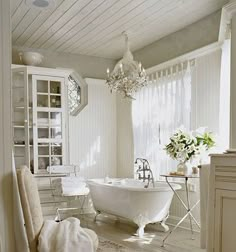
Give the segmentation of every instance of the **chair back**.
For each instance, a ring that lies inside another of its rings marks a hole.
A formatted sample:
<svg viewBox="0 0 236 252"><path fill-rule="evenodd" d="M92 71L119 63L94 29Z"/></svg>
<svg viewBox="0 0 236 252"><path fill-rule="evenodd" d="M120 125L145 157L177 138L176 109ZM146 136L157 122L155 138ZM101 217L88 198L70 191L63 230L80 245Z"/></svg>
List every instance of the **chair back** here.
<svg viewBox="0 0 236 252"><path fill-rule="evenodd" d="M30 250L30 252L37 252L38 239L41 229L43 225L43 218L37 184L35 180L28 167L23 166L19 168L21 169L17 169L17 175L19 191L21 202L24 217L27 236Z"/></svg>

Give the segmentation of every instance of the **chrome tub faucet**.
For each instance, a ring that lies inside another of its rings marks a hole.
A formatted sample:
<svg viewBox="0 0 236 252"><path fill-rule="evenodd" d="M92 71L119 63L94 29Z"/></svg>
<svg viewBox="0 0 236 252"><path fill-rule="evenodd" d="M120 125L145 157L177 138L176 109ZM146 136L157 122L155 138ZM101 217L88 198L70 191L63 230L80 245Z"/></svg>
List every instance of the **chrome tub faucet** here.
<svg viewBox="0 0 236 252"><path fill-rule="evenodd" d="M153 173L150 167L148 160L141 158L136 158L135 163L136 166L138 166L138 169L136 170L136 174L138 174L138 179L143 181L144 183L147 179L148 183L143 187L148 188L150 184L151 181L154 188L155 187Z"/></svg>

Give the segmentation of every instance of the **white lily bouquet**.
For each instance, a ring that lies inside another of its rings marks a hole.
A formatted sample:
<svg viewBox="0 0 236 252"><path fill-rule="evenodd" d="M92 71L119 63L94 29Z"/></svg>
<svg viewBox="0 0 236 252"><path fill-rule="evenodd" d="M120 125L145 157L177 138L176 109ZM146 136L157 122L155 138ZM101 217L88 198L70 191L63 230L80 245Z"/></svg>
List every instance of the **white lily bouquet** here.
<svg viewBox="0 0 236 252"><path fill-rule="evenodd" d="M195 135L191 132L185 132L179 128L170 139L170 143L165 146L165 149L167 153L171 158L176 160L180 162L178 166L177 167L177 172L182 175L186 174L187 172L187 167L186 162L191 160L196 157L202 154L203 152L208 150L215 145L215 141L214 141L212 133L206 132L199 134L197 130L195 134Z"/></svg>

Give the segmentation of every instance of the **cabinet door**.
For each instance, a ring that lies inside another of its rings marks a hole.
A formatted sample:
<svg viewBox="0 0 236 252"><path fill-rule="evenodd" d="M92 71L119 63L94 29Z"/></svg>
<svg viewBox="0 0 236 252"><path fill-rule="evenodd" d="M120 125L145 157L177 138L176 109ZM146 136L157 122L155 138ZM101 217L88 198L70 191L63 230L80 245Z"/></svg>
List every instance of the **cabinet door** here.
<svg viewBox="0 0 236 252"><path fill-rule="evenodd" d="M33 89L33 119L34 141L34 172L45 172L47 167L47 166L64 164L65 162L66 149L65 130L65 112L66 114L64 103L64 78L46 76L32 75Z"/></svg>
<svg viewBox="0 0 236 252"><path fill-rule="evenodd" d="M236 191L216 189L216 193L215 216L215 231L214 242L215 252L235 252L236 250L236 240L235 236L236 230Z"/></svg>
<svg viewBox="0 0 236 252"><path fill-rule="evenodd" d="M32 99L29 93L27 69L24 67L19 67L12 69L12 90L13 112L12 118L13 126L14 152L16 167L18 167L21 165L26 165L30 168L30 159L31 155L30 148L30 135L32 135L32 132L30 132L30 116L31 108L30 104Z"/></svg>

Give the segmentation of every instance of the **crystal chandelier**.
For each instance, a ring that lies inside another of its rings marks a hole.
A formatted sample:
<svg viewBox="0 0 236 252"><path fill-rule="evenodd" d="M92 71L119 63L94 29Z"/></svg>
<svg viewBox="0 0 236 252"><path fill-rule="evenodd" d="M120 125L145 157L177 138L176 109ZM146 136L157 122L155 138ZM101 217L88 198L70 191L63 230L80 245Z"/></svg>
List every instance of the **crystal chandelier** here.
<svg viewBox="0 0 236 252"><path fill-rule="evenodd" d="M107 70L107 77L106 82L111 92L115 91L124 95L124 97L134 99L134 94L147 84L147 76L145 71L140 62L134 61L133 55L132 54L129 48L129 44L128 37L126 33L124 33L126 45L126 50L122 59L115 65L114 70L110 73L109 67Z"/></svg>

